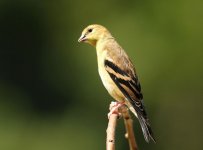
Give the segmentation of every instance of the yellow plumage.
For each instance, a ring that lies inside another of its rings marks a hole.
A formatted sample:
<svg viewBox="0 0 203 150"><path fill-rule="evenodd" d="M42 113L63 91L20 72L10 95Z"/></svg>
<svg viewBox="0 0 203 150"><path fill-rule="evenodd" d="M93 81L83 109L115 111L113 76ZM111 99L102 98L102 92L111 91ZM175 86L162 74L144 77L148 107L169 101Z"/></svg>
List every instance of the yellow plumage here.
<svg viewBox="0 0 203 150"><path fill-rule="evenodd" d="M155 141L147 116L146 111L145 111L142 98L143 98L141 91L141 87L134 67L131 61L126 53L121 46L117 43L115 39L108 30L104 27L100 25L94 24L95 25L90 25L84 29L81 36L78 41L87 43L95 47L96 47L99 74L104 85L108 92L114 99L120 103L126 104L129 108L135 115L138 119L141 125L144 136L146 141L149 142L151 138L154 142Z"/></svg>

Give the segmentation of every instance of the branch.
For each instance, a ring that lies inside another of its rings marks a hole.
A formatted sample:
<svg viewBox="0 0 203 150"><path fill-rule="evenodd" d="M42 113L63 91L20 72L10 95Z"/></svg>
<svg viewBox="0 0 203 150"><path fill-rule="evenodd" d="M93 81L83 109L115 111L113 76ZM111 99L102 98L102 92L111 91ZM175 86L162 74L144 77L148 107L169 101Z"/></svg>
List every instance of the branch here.
<svg viewBox="0 0 203 150"><path fill-rule="evenodd" d="M127 107L126 106L122 106L119 111L121 112L123 117L126 130L126 132L125 136L128 140L129 145L130 149L131 150L138 150L137 144L136 141L134 134L133 125L133 120L132 120Z"/></svg>
<svg viewBox="0 0 203 150"><path fill-rule="evenodd" d="M124 105L119 108L118 113L114 113L109 116L109 120L108 125L106 132L107 132L106 145L106 150L115 150L115 134L117 122L117 118L118 119L120 114L121 114L124 120L125 128L126 128L126 132L125 136L128 140L129 145L130 149L131 150L138 150L138 149L135 138L133 128L133 122L129 113L128 108ZM113 108L113 104L111 103L109 108L110 110L110 112Z"/></svg>
<svg viewBox="0 0 203 150"><path fill-rule="evenodd" d="M111 114L109 118L108 126L106 132L107 132L106 145L106 150L115 150L115 132L116 128L117 120L119 116L118 114ZM113 107L112 108L112 103L111 103L109 108L110 110L111 112L111 110Z"/></svg>

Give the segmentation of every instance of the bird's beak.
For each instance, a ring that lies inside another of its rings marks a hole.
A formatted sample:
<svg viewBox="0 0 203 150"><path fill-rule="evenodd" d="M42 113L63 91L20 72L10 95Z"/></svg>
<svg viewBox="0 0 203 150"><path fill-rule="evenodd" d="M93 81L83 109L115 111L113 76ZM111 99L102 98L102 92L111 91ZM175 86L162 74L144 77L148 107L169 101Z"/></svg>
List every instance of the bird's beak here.
<svg viewBox="0 0 203 150"><path fill-rule="evenodd" d="M81 36L78 40L78 42L84 42L86 39L86 35L81 35Z"/></svg>

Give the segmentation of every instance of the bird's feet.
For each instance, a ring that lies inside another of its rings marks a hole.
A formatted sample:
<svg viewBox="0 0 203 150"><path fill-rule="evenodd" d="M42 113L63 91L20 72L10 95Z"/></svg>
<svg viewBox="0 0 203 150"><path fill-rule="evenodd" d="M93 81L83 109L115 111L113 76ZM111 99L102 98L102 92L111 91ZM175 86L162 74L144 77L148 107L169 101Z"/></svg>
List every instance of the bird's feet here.
<svg viewBox="0 0 203 150"><path fill-rule="evenodd" d="M110 107L109 106L110 112L108 113L108 117L109 119L112 114L118 114L116 115L120 116L119 110L118 112L119 107L123 106L125 103L126 102L111 102Z"/></svg>

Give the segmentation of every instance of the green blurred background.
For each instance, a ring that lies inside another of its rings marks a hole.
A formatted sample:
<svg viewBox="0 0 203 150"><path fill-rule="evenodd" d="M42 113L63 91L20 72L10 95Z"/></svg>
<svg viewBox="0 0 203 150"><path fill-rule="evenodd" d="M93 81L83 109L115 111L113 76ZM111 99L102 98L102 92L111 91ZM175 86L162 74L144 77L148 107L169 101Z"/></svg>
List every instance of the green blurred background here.
<svg viewBox="0 0 203 150"><path fill-rule="evenodd" d="M157 142L148 144L144 140L138 121L134 119L134 127L137 140L140 150L173 150L184 149L203 150L203 108L203 66L203 2L199 0L175 0L165 1L157 0L153 1L149 0L104 0L100 1L90 0L76 0L72 1L62 0L38 0L0 0L0 150L6 150L101 150L105 149L105 138L106 134L108 106L112 99L105 90L98 75L95 49L85 44L79 44L77 41L82 31L88 24L97 23L106 26L131 57L136 66L142 86L145 102ZM125 132L122 119L118 123L116 142L116 150L128 149L128 144L124 137Z"/></svg>

